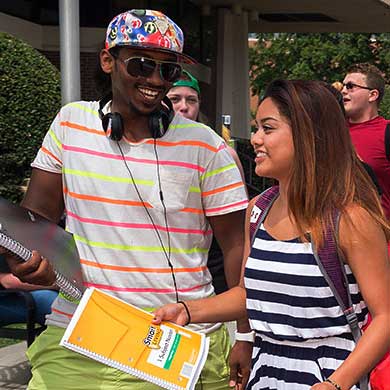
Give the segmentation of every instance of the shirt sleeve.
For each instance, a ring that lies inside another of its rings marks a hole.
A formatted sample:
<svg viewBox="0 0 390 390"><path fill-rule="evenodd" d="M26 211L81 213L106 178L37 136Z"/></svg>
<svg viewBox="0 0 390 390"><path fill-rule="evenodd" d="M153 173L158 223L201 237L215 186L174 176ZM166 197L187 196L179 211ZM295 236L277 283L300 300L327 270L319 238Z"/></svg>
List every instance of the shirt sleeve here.
<svg viewBox="0 0 390 390"><path fill-rule="evenodd" d="M57 115L53 121L48 131L45 136L42 144L34 160L31 165L34 168L38 168L47 171L55 173L62 173L62 148L64 136L64 129L61 124L62 122L61 118L63 113L63 108Z"/></svg>
<svg viewBox="0 0 390 390"><path fill-rule="evenodd" d="M203 206L206 216L213 216L226 214L246 208L248 204L247 193L246 195L245 185L242 180L241 175L237 166L223 141L215 154L208 164L206 170L201 177L201 189Z"/></svg>

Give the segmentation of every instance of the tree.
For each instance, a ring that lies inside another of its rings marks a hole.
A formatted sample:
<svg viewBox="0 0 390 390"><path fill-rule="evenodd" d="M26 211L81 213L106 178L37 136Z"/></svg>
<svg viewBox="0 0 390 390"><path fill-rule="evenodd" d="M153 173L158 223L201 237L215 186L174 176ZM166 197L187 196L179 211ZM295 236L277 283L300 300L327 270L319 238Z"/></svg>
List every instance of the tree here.
<svg viewBox="0 0 390 390"><path fill-rule="evenodd" d="M331 83L335 81L342 81L349 66L355 63L369 62L375 65L386 75L390 75L390 33L375 34L362 33L304 33L283 33L275 34L267 33L258 35L258 41L255 47L250 49L250 74L251 86L254 94L260 94L271 80L278 78L297 79L316 79ZM383 114L390 113L389 100L385 98L382 107Z"/></svg>
<svg viewBox="0 0 390 390"><path fill-rule="evenodd" d="M22 41L4 33L0 33L0 195L14 201L20 201L22 194L20 187L24 179L30 175L30 165L54 116L61 104L60 83L60 76L58 70L39 52Z"/></svg>

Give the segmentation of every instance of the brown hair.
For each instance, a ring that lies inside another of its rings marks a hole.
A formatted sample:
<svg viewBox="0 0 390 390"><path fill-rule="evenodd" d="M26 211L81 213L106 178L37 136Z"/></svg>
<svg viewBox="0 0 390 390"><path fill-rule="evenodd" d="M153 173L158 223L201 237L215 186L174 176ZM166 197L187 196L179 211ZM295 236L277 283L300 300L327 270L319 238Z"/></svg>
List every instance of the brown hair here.
<svg viewBox="0 0 390 390"><path fill-rule="evenodd" d="M383 213L377 193L361 164L352 145L348 129L341 109L335 97L323 83L315 81L293 80L276 80L269 85L263 98L270 98L277 106L280 113L289 123L291 127L294 146L294 158L288 192L289 209L295 219L301 238L305 237L306 232L310 231L313 239L317 246L323 242L323 232L326 226L332 225L332 212L337 209L343 212L346 207L354 203L362 206L383 228L388 238L390 234L390 230Z"/></svg>
<svg viewBox="0 0 390 390"><path fill-rule="evenodd" d="M360 73L366 76L367 85L369 88L378 90L379 94L377 101L378 106L380 104L384 96L385 90L385 81L382 72L375 66L371 64L367 63L359 63L355 64L348 68L347 73Z"/></svg>

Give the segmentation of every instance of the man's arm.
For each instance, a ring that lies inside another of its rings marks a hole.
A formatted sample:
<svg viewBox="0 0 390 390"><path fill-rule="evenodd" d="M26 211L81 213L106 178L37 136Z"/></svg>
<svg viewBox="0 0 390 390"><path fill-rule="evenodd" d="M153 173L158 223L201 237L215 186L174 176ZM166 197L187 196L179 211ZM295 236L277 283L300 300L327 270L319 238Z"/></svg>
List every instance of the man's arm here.
<svg viewBox="0 0 390 390"><path fill-rule="evenodd" d="M54 223L58 223L64 211L64 205L62 187L62 175L45 171L38 169L33 169L31 179L25 196L22 202L22 206L36 213L41 215ZM15 257L5 254L11 272L18 277L21 281L38 285L50 286L54 284L55 278L53 268L47 259L42 258L38 252L34 251L31 259L26 262L22 262Z"/></svg>
<svg viewBox="0 0 390 390"><path fill-rule="evenodd" d="M243 257L244 241L244 228L245 210L242 210L227 214L218 216L208 217L210 223L213 230L213 233L223 253L224 261L225 275L229 289L239 284L241 272L241 266Z"/></svg>
<svg viewBox="0 0 390 390"><path fill-rule="evenodd" d="M28 291L32 291L44 289L55 289L53 290L59 289L55 286L48 286L36 285L28 283L25 283L19 280L17 277L10 273L0 273L0 286L4 287L6 289L16 289Z"/></svg>
<svg viewBox="0 0 390 390"><path fill-rule="evenodd" d="M31 177L27 191L21 205L26 208L41 215L47 219L55 223L59 222L63 214L64 210L63 190L62 183L62 175L60 174L49 172L38 169L33 169Z"/></svg>

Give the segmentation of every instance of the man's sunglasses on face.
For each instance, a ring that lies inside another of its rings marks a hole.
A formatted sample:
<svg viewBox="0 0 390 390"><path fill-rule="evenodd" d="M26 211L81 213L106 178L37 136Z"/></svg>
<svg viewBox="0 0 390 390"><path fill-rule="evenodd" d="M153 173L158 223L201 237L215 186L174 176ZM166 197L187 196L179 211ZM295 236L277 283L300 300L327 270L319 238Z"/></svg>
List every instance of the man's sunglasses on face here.
<svg viewBox="0 0 390 390"><path fill-rule="evenodd" d="M120 60L125 63L128 74L134 77L150 77L153 73L157 65L159 68L160 77L164 80L168 82L172 83L176 81L180 78L182 71L182 67L178 63L166 61L160 61L153 59L145 57L131 57L124 60Z"/></svg>
<svg viewBox="0 0 390 390"><path fill-rule="evenodd" d="M372 88L366 86L362 86L351 82L346 82L348 83L343 83L343 86L348 90L353 90L355 88L359 88L368 90L372 90Z"/></svg>

